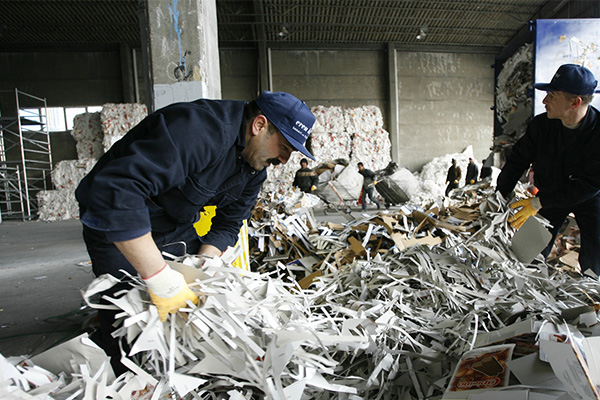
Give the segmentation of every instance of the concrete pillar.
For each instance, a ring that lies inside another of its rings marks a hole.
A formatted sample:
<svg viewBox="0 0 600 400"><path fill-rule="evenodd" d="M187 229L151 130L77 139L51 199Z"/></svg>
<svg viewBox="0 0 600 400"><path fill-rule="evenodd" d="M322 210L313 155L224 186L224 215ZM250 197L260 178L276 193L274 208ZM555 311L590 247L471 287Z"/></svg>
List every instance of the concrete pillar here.
<svg viewBox="0 0 600 400"><path fill-rule="evenodd" d="M127 103L131 103L135 102L135 84L134 67L131 48L123 42L120 46L121 71L122 75L123 95L123 101Z"/></svg>
<svg viewBox="0 0 600 400"><path fill-rule="evenodd" d="M388 60L388 77L389 99L389 128L391 147L391 156L392 160L401 165L400 155L401 151L399 137L399 112L398 89L398 70L396 52L395 46L391 43L389 43L387 48Z"/></svg>
<svg viewBox="0 0 600 400"><path fill-rule="evenodd" d="M273 91L272 82L271 53L270 49L266 45L266 35L264 21L264 13L262 5L262 0L254 0L254 9L257 19L260 24L256 29L256 33L258 38L259 66L259 84L260 86L257 95L264 90Z"/></svg>
<svg viewBox="0 0 600 400"><path fill-rule="evenodd" d="M147 101L149 110L153 111L175 102L194 100L200 98L221 99L220 73L217 28L216 0L143 0L145 4L145 19L142 23L146 25L147 36L143 42L147 57L150 94Z"/></svg>

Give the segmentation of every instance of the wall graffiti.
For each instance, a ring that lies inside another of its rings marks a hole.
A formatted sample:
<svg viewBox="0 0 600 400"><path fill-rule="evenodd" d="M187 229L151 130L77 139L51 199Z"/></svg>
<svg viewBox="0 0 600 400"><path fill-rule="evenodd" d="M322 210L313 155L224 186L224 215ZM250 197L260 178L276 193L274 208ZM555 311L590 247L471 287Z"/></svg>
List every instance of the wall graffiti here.
<svg viewBox="0 0 600 400"><path fill-rule="evenodd" d="M188 81L193 80L194 73L194 69L189 67L188 62L188 57L192 54L190 50L183 50L182 41L182 37L183 31L182 27L183 23L180 20L180 13L178 9L178 0L173 0L169 7L170 21L171 21L170 38L172 44L176 39L179 55L179 59L173 68L172 73L173 78L178 82ZM168 64L172 66L172 62Z"/></svg>

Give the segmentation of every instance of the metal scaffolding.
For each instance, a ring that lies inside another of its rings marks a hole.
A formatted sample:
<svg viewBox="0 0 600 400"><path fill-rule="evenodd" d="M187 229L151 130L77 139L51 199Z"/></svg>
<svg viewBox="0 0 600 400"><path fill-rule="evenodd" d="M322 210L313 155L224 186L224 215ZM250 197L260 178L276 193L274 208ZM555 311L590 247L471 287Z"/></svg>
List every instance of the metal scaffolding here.
<svg viewBox="0 0 600 400"><path fill-rule="evenodd" d="M18 115L14 117L0 117L0 221L4 218L21 218L26 221L37 217L38 207L36 196L37 192L51 188L51 178L52 162L50 140L47 119L48 113L46 99L30 95L15 88L15 102Z"/></svg>

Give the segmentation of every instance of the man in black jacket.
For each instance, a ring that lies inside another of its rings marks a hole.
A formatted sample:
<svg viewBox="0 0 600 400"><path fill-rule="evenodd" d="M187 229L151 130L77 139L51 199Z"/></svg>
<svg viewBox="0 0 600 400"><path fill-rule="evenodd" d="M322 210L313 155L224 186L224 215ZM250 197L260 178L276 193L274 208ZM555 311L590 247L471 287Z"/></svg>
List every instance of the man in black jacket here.
<svg viewBox="0 0 600 400"><path fill-rule="evenodd" d="M513 202L510 207L521 209L508 220L518 230L528 218L539 213L552 223L552 239L542 254L547 257L567 216L573 212L580 231L581 243L579 262L583 270L589 268L600 275L600 112L590 104L598 82L591 71L579 65L565 64L559 68L550 83L537 83L534 88L548 92L543 101L547 112L535 117L529 124L526 133L515 145L497 180L497 190L508 200L518 180L533 164L535 169L534 182L539 191L537 196Z"/></svg>
<svg viewBox="0 0 600 400"><path fill-rule="evenodd" d="M307 105L288 93L263 91L253 102L226 100L201 100L173 104L152 113L131 130L102 156L92 170L80 183L76 191L85 241L95 276L110 274L118 278L124 278L123 270L134 276L139 274L147 285L152 303L157 307L160 319L164 321L189 301L198 303L198 297L188 286L180 273L170 268L162 256L163 250L175 255L194 254L216 256L235 244L243 220L248 218L267 174L267 166L287 162L292 152L296 150L313 159L305 144L315 119ZM103 343L99 343L111 357L117 374L123 373L117 342L110 336L113 316L100 312L100 319ZM193 226L204 206L218 206L209 234L199 238ZM169 245L174 243L185 243L177 249Z"/></svg>
<svg viewBox="0 0 600 400"><path fill-rule="evenodd" d="M473 184L477 182L479 171L478 165L474 162L473 158L469 158L469 163L467 167L466 175L465 180L465 185Z"/></svg>
<svg viewBox="0 0 600 400"><path fill-rule="evenodd" d="M376 183L375 178L375 173L371 170L365 168L362 162L358 162L357 165L359 172L363 177L362 194L361 200L362 204L362 211L366 211L367 209L366 197L368 196L371 201L376 205L377 209L380 209L380 205L379 201L375 198L374 193L374 187Z"/></svg>
<svg viewBox="0 0 600 400"><path fill-rule="evenodd" d="M293 186L298 187L302 192L309 193L317 189L318 177L316 173L313 169L308 168L308 160L304 157L300 162L301 168L296 172L295 177L293 182Z"/></svg>
<svg viewBox="0 0 600 400"><path fill-rule="evenodd" d="M448 196L451 190L458 188L458 185L461 178L462 173L460 168L457 164L457 161L454 159L452 159L452 164L447 173L446 182L448 184L445 191L445 196Z"/></svg>

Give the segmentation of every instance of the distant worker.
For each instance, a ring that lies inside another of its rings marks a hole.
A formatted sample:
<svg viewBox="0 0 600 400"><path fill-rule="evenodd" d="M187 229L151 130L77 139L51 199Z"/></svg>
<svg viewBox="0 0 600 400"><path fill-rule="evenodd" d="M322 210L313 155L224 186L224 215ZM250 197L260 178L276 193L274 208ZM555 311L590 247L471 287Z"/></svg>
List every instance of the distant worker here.
<svg viewBox="0 0 600 400"><path fill-rule="evenodd" d="M534 117L528 126L525 134L514 146L497 180L497 190L508 199L518 181L531 165L535 165L534 184L539 191L536 196L514 202L509 207L521 209L508 220L518 230L528 218L538 213L550 221L552 238L542 254L547 257L564 222L569 214L573 213L580 230L581 242L579 261L582 271L589 268L600 275L600 112L590 104L598 82L591 71L579 65L565 64L558 68L550 83L534 84L535 89L548 92L543 101L547 112Z"/></svg>
<svg viewBox="0 0 600 400"><path fill-rule="evenodd" d="M469 163L467 167L466 175L465 180L465 185L472 184L476 183L478 178L479 170L478 166L474 162L473 158L469 158Z"/></svg>
<svg viewBox="0 0 600 400"><path fill-rule="evenodd" d="M318 177L316 173L313 169L308 168L308 160L304 157L300 162L301 168L296 172L295 177L293 182L293 186L298 188L305 193L309 193L317 189Z"/></svg>
<svg viewBox="0 0 600 400"><path fill-rule="evenodd" d="M376 205L377 209L380 209L380 205L379 201L375 198L374 193L374 186L376 185L375 174L372 170L365 168L362 162L357 163L358 171L364 178L362 188L362 194L361 199L362 207L362 211L367 211L367 204L366 199L367 195L372 202Z"/></svg>
<svg viewBox="0 0 600 400"><path fill-rule="evenodd" d="M461 170L459 166L457 166L457 161L454 159L452 159L452 164L447 173L446 182L448 184L445 191L445 196L448 196L451 190L458 188L459 182L461 178L462 174Z"/></svg>
<svg viewBox="0 0 600 400"><path fill-rule="evenodd" d="M492 176L493 155L494 154L490 154L487 158L482 161L482 165L479 178L481 180L483 180L487 178Z"/></svg>

